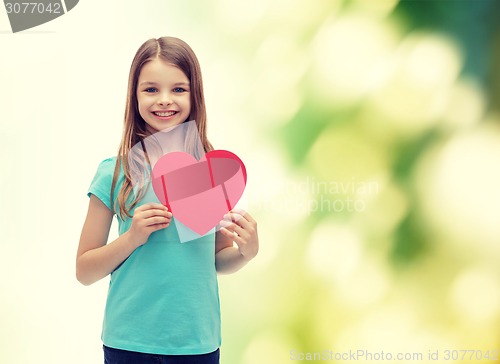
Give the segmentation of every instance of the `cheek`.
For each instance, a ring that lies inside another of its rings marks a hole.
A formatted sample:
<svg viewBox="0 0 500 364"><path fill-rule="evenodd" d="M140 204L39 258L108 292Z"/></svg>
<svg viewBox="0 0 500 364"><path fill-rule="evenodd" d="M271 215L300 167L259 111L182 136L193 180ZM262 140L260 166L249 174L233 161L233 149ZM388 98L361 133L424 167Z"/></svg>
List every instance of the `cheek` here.
<svg viewBox="0 0 500 364"><path fill-rule="evenodd" d="M137 106L139 111L142 112L143 109L144 111L147 107L148 106L144 99L140 97L138 97L137 100Z"/></svg>
<svg viewBox="0 0 500 364"><path fill-rule="evenodd" d="M137 101L137 108L140 116L144 119L145 119L148 113L148 109L146 104L139 99Z"/></svg>
<svg viewBox="0 0 500 364"><path fill-rule="evenodd" d="M190 99L187 99L184 104L184 106L187 110L189 112L191 107L191 103Z"/></svg>

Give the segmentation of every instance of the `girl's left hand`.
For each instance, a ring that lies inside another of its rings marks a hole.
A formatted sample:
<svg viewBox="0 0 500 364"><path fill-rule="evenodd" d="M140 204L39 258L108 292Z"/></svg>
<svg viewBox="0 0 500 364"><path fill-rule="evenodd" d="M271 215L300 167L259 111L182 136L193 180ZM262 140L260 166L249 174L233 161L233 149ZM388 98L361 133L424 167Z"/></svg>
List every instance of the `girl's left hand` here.
<svg viewBox="0 0 500 364"><path fill-rule="evenodd" d="M224 220L220 220L220 232L225 236L231 238L237 245L242 256L249 260L255 257L258 253L259 247L257 228L257 223L250 214L242 210L231 210L228 214L224 215Z"/></svg>

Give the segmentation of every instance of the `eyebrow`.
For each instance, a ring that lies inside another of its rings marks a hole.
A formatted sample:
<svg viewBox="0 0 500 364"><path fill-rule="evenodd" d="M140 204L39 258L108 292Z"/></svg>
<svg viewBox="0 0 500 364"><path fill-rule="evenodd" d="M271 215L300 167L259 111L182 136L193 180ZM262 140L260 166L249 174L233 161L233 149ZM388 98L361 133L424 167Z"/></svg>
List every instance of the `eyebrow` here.
<svg viewBox="0 0 500 364"><path fill-rule="evenodd" d="M154 85L158 85L158 83L149 81L145 81L141 83L140 82L139 86ZM188 86L191 84L188 82L178 82L173 84L175 86Z"/></svg>

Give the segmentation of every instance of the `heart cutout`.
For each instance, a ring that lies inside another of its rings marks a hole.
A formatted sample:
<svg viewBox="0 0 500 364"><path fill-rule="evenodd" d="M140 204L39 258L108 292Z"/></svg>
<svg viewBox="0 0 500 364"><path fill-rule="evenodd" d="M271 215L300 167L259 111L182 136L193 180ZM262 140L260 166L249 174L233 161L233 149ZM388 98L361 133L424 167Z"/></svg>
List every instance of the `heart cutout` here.
<svg viewBox="0 0 500 364"><path fill-rule="evenodd" d="M162 204L166 205L176 219L198 234L203 235L215 227L227 212L234 208L241 197L246 185L247 176L244 164L235 154L225 150L214 150L207 153L198 161L190 154L183 152L171 152L160 158L154 166L152 173L152 186L157 197Z"/></svg>

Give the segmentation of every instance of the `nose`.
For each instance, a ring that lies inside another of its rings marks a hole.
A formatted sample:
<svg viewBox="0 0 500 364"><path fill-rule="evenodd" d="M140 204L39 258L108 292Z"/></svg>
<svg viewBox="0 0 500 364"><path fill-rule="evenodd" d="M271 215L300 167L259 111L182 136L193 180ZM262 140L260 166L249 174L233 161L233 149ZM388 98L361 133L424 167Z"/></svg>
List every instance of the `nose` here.
<svg viewBox="0 0 500 364"><path fill-rule="evenodd" d="M158 103L158 104L162 106L166 105L170 105L172 102L172 100L168 92L163 92L159 94Z"/></svg>

